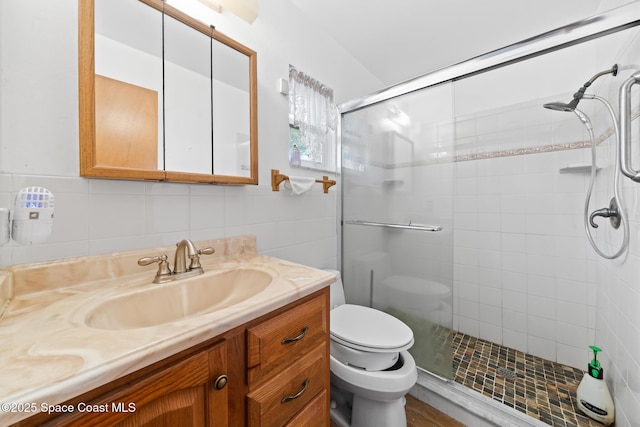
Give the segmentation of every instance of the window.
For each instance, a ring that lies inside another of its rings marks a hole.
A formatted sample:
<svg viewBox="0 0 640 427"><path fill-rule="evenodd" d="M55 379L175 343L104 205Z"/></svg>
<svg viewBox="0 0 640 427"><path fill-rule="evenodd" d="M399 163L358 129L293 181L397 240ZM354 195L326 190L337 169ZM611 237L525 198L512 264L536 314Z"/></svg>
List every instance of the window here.
<svg viewBox="0 0 640 427"><path fill-rule="evenodd" d="M289 162L290 166L308 168L334 172L336 168L336 133L337 111L333 96L333 90L290 65L289 72Z"/></svg>

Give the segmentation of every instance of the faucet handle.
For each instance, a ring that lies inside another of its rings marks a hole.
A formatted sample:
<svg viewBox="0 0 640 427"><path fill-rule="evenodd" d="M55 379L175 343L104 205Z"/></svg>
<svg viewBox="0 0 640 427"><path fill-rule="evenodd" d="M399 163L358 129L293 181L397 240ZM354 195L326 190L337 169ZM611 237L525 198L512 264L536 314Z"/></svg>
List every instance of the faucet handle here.
<svg viewBox="0 0 640 427"><path fill-rule="evenodd" d="M191 262L190 263L189 270L200 269L202 269L199 259L199 255L209 255L214 253L215 249L211 247L209 247L198 250L197 253L191 256L190 257Z"/></svg>
<svg viewBox="0 0 640 427"><path fill-rule="evenodd" d="M153 263L158 263L158 270L154 279L153 283L161 283L170 280L171 275L171 271L167 259L167 255L164 254L160 256L150 257L143 257L138 260L138 265L143 266L149 265Z"/></svg>
<svg viewBox="0 0 640 427"><path fill-rule="evenodd" d="M167 260L167 256L165 255L161 255L163 256L146 257L140 258L137 263L141 266L145 266L157 262L159 263Z"/></svg>

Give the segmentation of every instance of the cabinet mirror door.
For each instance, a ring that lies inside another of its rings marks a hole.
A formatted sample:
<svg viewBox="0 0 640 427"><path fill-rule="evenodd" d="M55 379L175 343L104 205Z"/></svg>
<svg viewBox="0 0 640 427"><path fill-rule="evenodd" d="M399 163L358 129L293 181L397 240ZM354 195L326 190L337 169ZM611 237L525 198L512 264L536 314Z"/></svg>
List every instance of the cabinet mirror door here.
<svg viewBox="0 0 640 427"><path fill-rule="evenodd" d="M256 53L242 45L159 0L79 0L80 166L80 176L106 178L141 179L238 184L257 184L257 110Z"/></svg>
<svg viewBox="0 0 640 427"><path fill-rule="evenodd" d="M207 174L213 174L212 161L213 146L215 142L212 138L212 95L211 62L211 37L165 14L164 40L165 146L165 171Z"/></svg>
<svg viewBox="0 0 640 427"><path fill-rule="evenodd" d="M80 25L80 132L81 175L100 177L127 177L137 179L163 179L163 131L162 114L163 108L162 23L163 19L162 12L137 1L121 0L97 0L93 9L93 2L83 1L79 2Z"/></svg>
<svg viewBox="0 0 640 427"><path fill-rule="evenodd" d="M250 111L250 91L249 58L245 55L223 43L212 43L213 99L214 114L213 118L214 152L214 174L221 175L249 177L251 172L251 121L249 116L235 114L234 111Z"/></svg>

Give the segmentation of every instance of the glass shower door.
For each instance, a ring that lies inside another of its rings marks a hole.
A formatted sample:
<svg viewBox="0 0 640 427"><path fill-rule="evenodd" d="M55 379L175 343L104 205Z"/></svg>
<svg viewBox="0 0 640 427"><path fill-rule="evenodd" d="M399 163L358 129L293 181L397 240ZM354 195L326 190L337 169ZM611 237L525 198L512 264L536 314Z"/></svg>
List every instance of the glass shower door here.
<svg viewBox="0 0 640 427"><path fill-rule="evenodd" d="M454 128L451 83L445 83L344 114L342 119L342 200L343 216L342 239L342 268L347 302L377 308L396 316L412 328L416 342L410 351L419 367L446 378L453 378L451 330L453 325L453 244L452 221L453 214Z"/></svg>

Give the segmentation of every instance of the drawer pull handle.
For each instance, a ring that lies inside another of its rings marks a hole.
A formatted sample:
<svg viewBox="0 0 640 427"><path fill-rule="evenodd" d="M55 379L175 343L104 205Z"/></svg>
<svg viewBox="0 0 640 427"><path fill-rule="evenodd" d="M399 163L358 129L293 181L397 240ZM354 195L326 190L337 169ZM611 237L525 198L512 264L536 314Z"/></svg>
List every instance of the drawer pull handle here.
<svg viewBox="0 0 640 427"><path fill-rule="evenodd" d="M301 334L295 337L291 338L286 338L281 341L281 344L284 345L288 344L302 340L305 336L309 329L309 326L305 326Z"/></svg>
<svg viewBox="0 0 640 427"><path fill-rule="evenodd" d="M303 387L297 394L290 396L284 396L281 401L282 405L283 404L296 399L302 396L305 392L307 388L309 383L309 379L307 377L304 382Z"/></svg>

